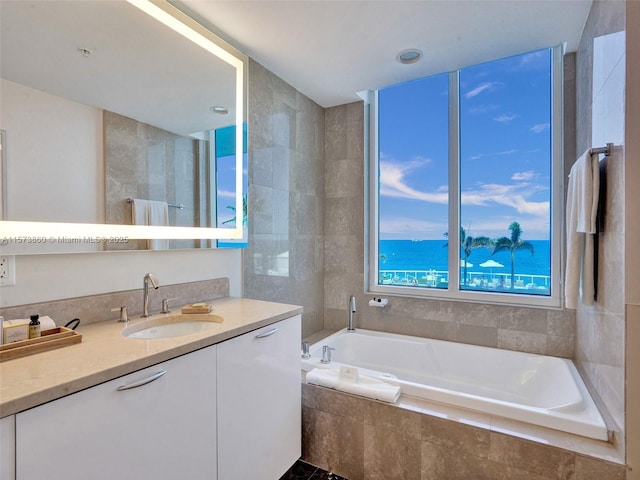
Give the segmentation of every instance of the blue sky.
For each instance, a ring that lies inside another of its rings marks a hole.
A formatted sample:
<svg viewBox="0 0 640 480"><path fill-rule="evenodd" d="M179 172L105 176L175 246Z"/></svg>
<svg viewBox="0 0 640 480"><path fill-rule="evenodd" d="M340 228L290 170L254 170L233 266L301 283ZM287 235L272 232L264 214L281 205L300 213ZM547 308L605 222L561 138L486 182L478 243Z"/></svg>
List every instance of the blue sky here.
<svg viewBox="0 0 640 480"><path fill-rule="evenodd" d="M549 231L551 130L550 125L551 81L550 74L551 50L543 50L460 70L460 125L461 189L462 193L461 220L463 226L474 236L484 235L492 237L509 235L508 226L514 220L522 225L524 239L549 239ZM447 230L448 172L448 75L444 74L387 88L380 91L380 239L441 239Z"/></svg>

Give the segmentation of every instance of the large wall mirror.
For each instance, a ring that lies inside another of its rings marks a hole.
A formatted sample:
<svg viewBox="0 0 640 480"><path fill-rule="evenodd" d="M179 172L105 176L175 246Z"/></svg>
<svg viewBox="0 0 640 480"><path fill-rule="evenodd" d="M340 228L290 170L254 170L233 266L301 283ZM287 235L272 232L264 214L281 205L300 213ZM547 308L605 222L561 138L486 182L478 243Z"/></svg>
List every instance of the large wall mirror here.
<svg viewBox="0 0 640 480"><path fill-rule="evenodd" d="M0 1L1 40L0 67L0 126L2 141L0 248L6 254L159 249L243 246L246 238L246 88L247 58L167 2L142 0L82 1Z"/></svg>

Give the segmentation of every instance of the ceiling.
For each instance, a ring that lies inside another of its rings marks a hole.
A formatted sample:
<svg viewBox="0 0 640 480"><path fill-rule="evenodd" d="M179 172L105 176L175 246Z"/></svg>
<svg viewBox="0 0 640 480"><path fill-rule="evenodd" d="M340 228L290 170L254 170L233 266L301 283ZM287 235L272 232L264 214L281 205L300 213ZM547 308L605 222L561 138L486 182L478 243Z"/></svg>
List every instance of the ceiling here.
<svg viewBox="0 0 640 480"><path fill-rule="evenodd" d="M299 0L282 1L264 0L180 0L175 3L252 58L322 106L327 107L353 102L358 99L356 92L377 88L541 48L564 44L569 52L576 50L593 0L416 0L412 1L394 0L361 1ZM417 48L424 53L423 59L416 64L404 65L396 61L397 53L408 48Z"/></svg>
<svg viewBox="0 0 640 480"><path fill-rule="evenodd" d="M231 124L235 114L235 69L131 5L122 1L0 0L0 74L3 79L86 105L108 110L181 135L196 134ZM218 115L211 112L212 105L228 107L229 115ZM83 55L80 48L86 49L91 53Z"/></svg>

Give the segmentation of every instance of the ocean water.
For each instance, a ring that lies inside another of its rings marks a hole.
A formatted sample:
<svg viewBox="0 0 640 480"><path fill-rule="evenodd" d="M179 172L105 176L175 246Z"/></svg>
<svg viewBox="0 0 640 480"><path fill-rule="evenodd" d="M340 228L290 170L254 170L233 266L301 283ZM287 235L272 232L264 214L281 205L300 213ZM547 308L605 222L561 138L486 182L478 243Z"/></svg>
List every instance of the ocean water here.
<svg viewBox="0 0 640 480"><path fill-rule="evenodd" d="M379 252L381 256L379 270L432 270L448 271L447 260L448 250L446 240L422 240L418 241L406 240L380 240ZM546 240L530 240L534 247L534 255L525 250L517 251L515 255L515 274L550 276L551 269L550 258L550 242ZM501 274L510 274L511 270L510 252L501 252L491 255L491 251L486 248L473 249L466 261L474 265L468 267L468 274L484 275ZM503 265L504 267L484 268L479 265L490 259Z"/></svg>

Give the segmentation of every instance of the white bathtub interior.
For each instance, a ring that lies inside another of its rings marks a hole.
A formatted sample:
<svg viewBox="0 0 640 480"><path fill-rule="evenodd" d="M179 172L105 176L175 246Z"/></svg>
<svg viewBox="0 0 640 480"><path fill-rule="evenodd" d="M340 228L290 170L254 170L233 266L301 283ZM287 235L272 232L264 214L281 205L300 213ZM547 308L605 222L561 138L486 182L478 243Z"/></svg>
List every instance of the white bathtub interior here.
<svg viewBox="0 0 640 480"><path fill-rule="evenodd" d="M573 363L567 359L424 338L358 329L353 333L345 329L329 336L310 347L311 358L302 360L302 370L309 371L314 368L338 368L342 365L356 366L363 373L401 387L402 394L479 411L600 440L608 440L607 427ZM330 364L321 364L322 348L325 344L333 348Z"/></svg>

